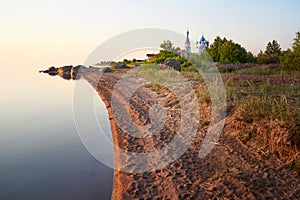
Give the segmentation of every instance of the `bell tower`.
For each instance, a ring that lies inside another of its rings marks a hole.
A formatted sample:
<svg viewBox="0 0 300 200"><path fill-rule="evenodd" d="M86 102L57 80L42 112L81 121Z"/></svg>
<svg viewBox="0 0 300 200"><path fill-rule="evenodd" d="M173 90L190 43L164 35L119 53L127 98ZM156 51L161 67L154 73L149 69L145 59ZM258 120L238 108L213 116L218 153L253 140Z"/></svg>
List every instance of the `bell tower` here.
<svg viewBox="0 0 300 200"><path fill-rule="evenodd" d="M189 30L187 29L186 37L185 46L185 51L188 57L192 55L191 51L191 47L189 37Z"/></svg>

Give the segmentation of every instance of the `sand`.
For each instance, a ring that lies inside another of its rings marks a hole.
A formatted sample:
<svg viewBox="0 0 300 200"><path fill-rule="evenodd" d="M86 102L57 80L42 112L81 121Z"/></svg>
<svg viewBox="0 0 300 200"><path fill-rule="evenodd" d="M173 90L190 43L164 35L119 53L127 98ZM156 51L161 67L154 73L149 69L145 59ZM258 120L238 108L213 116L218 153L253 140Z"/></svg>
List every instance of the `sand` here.
<svg viewBox="0 0 300 200"><path fill-rule="evenodd" d="M213 149L205 158L201 159L198 157L199 151L207 126L203 125L197 132L196 136L187 151L176 160L167 166L160 169L141 173L134 173L135 169L146 163L146 165L156 169L155 165L151 166L148 161L135 160L134 157L124 157L118 150L114 151L116 168L114 172L114 186L112 198L117 199L213 199L300 199L300 179L296 172L285 169L281 167L281 163L276 158L269 155L260 154L251 150L235 137L231 132L232 130L226 126L221 136ZM123 149L127 151L139 152L141 153L150 152L168 145L176 133L181 116L180 109L176 109L171 101L163 101L163 98L167 98L169 94L158 94L145 87L139 88L134 94L128 107L131 116L134 122L140 125L147 125L149 122L148 109L158 101L166 102L163 105L166 110L167 122L162 130L156 135L146 139L140 138L136 138L126 134L117 124L116 119L117 112L112 112L111 105L111 96L115 85L127 70L120 70L116 72L104 73L98 82L96 73L87 73L82 76L92 84L105 104L108 110L114 142L115 146ZM124 163L134 172L125 172L118 170L123 168ZM230 111L226 124L230 123Z"/></svg>

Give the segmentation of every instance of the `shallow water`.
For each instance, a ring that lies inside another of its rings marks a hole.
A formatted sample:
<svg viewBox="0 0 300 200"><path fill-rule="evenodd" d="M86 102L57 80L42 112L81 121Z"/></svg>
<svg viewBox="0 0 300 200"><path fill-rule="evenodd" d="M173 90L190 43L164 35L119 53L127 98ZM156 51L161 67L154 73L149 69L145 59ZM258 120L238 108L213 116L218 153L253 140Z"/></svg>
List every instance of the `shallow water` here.
<svg viewBox="0 0 300 200"><path fill-rule="evenodd" d="M19 81L9 80L4 80L5 83L10 84L9 88L2 90L2 94L6 97L0 100L1 110L0 116L1 122L0 133L0 200L29 199L110 199L112 191L113 181L113 170L99 162L90 155L81 142L77 133L73 119L72 106L72 94L75 82L61 79L60 77L51 77L45 74L34 73L34 74L25 74L25 77L14 77ZM102 126L104 132L110 133L109 123L106 108L99 99L99 108L96 113L99 117L99 122L104 124ZM113 157L110 152L106 155Z"/></svg>

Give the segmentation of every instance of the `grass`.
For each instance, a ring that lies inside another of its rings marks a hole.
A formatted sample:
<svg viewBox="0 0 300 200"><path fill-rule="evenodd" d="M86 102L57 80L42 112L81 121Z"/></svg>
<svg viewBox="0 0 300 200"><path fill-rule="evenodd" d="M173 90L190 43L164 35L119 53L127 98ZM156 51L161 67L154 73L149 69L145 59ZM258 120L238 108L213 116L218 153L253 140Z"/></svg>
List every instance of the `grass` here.
<svg viewBox="0 0 300 200"><path fill-rule="evenodd" d="M296 170L296 171L300 176L300 159L299 157L293 160L289 163L284 166L285 167L292 170Z"/></svg>
<svg viewBox="0 0 300 200"><path fill-rule="evenodd" d="M246 74L263 75L281 75L281 66L277 65L263 65L261 66L255 66L243 68L236 70L235 73L240 74Z"/></svg>
<svg viewBox="0 0 300 200"><path fill-rule="evenodd" d="M293 83L281 84L281 77L278 77L276 83L272 83L266 78L260 80L256 80L251 78L245 79L236 78L234 77L223 77L226 88L227 98L229 102L233 102L237 108L241 109L245 113L244 120L250 123L265 118L284 121L288 124L288 127L292 127L298 121L300 121L299 117L300 93L300 85L298 85ZM210 103L210 97L208 91L203 89L194 91L201 102ZM189 80L203 82L203 81L199 74L194 72L180 72ZM266 76L262 75L261 71L258 71L256 75L259 76Z"/></svg>
<svg viewBox="0 0 300 200"><path fill-rule="evenodd" d="M267 118L275 120L285 121L291 127L300 120L299 118L300 90L300 86L296 84L291 83L283 84L273 84L268 81L269 80L255 81L248 80L226 79L227 96L229 100L235 103L235 105L247 113L247 117L246 115L245 118L247 122L251 122L259 120L263 118Z"/></svg>
<svg viewBox="0 0 300 200"><path fill-rule="evenodd" d="M271 64L263 65L250 63L246 64L223 64L217 63L216 66L217 66L220 73L232 73L244 75L259 75L266 76L264 75L281 76L300 76L300 70L284 69L283 65L277 64Z"/></svg>
<svg viewBox="0 0 300 200"><path fill-rule="evenodd" d="M256 71L254 69L248 68L239 71L236 76L231 74L228 76L224 75L224 80L226 87L228 100L234 104L236 111L240 113L235 119L236 121L245 124L239 127L239 132L238 136L241 141L247 145L258 147L264 146L266 151L275 155L281 160L289 163L286 167L296 170L300 174L300 162L297 156L299 154L300 144L293 144L293 138L299 137L296 132L292 137L288 137L296 128L300 128L300 84L295 82L298 72L292 75L284 75L284 82L281 76L275 76L278 72L277 68L273 71L269 68ZM252 74L248 77L239 77L240 74ZM283 72L283 74L289 74L289 72Z"/></svg>
<svg viewBox="0 0 300 200"><path fill-rule="evenodd" d="M235 74L250 74L255 75L248 78L231 76L223 76L224 83L226 87L227 98L229 102L233 102L235 106L245 113L244 120L250 123L263 119L267 119L278 120L286 122L287 127L292 127L300 121L300 113L299 109L300 101L300 85L291 81L286 83L282 83L281 76L275 76L271 82L268 78L268 75L278 73L278 67L270 65L271 66L258 66L242 68L235 72ZM196 81L203 84L203 80L199 73L195 72L184 71L180 73L172 70L160 70L159 65L145 65L142 70L138 72L137 76L141 76L152 83L156 83L152 86L152 90L158 92L161 90L161 86L157 83L162 83L169 78L181 76L190 81ZM208 91L202 88L200 90L196 88L195 93L202 102L210 103L210 97ZM285 71L284 74L288 74L290 72ZM299 72L295 72L296 76ZM291 79L294 77L286 77Z"/></svg>
<svg viewBox="0 0 300 200"><path fill-rule="evenodd" d="M300 144L292 145L292 140L289 135L299 129L300 131L300 85L297 79L300 75L300 71L282 71L274 66L249 66L240 69L236 69L231 73L226 73L222 75L226 90L228 102L234 105L234 109L235 119L233 123L240 124L236 127L239 133L237 136L241 141L247 145L253 145L253 148L264 149L265 152L276 155L284 163L289 163L286 167L294 169L300 174L300 159L296 157L299 155ZM203 86L195 89L200 105L210 103L210 97L208 92ZM181 74L191 81L198 81L202 85L203 81L199 74L194 72L181 72ZM298 132L293 134L295 138L300 137Z"/></svg>
<svg viewBox="0 0 300 200"><path fill-rule="evenodd" d="M192 81L196 81L203 82L203 78L201 76L198 72L186 71L182 71L180 72L182 76L186 78L187 80Z"/></svg>

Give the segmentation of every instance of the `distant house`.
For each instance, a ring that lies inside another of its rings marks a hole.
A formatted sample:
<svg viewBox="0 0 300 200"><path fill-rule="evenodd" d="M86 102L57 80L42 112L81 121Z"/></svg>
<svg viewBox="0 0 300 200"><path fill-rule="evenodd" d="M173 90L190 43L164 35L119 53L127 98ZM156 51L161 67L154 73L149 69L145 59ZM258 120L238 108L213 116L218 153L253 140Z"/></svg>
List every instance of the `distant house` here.
<svg viewBox="0 0 300 200"><path fill-rule="evenodd" d="M150 60L157 55L159 54L146 54L148 62Z"/></svg>

